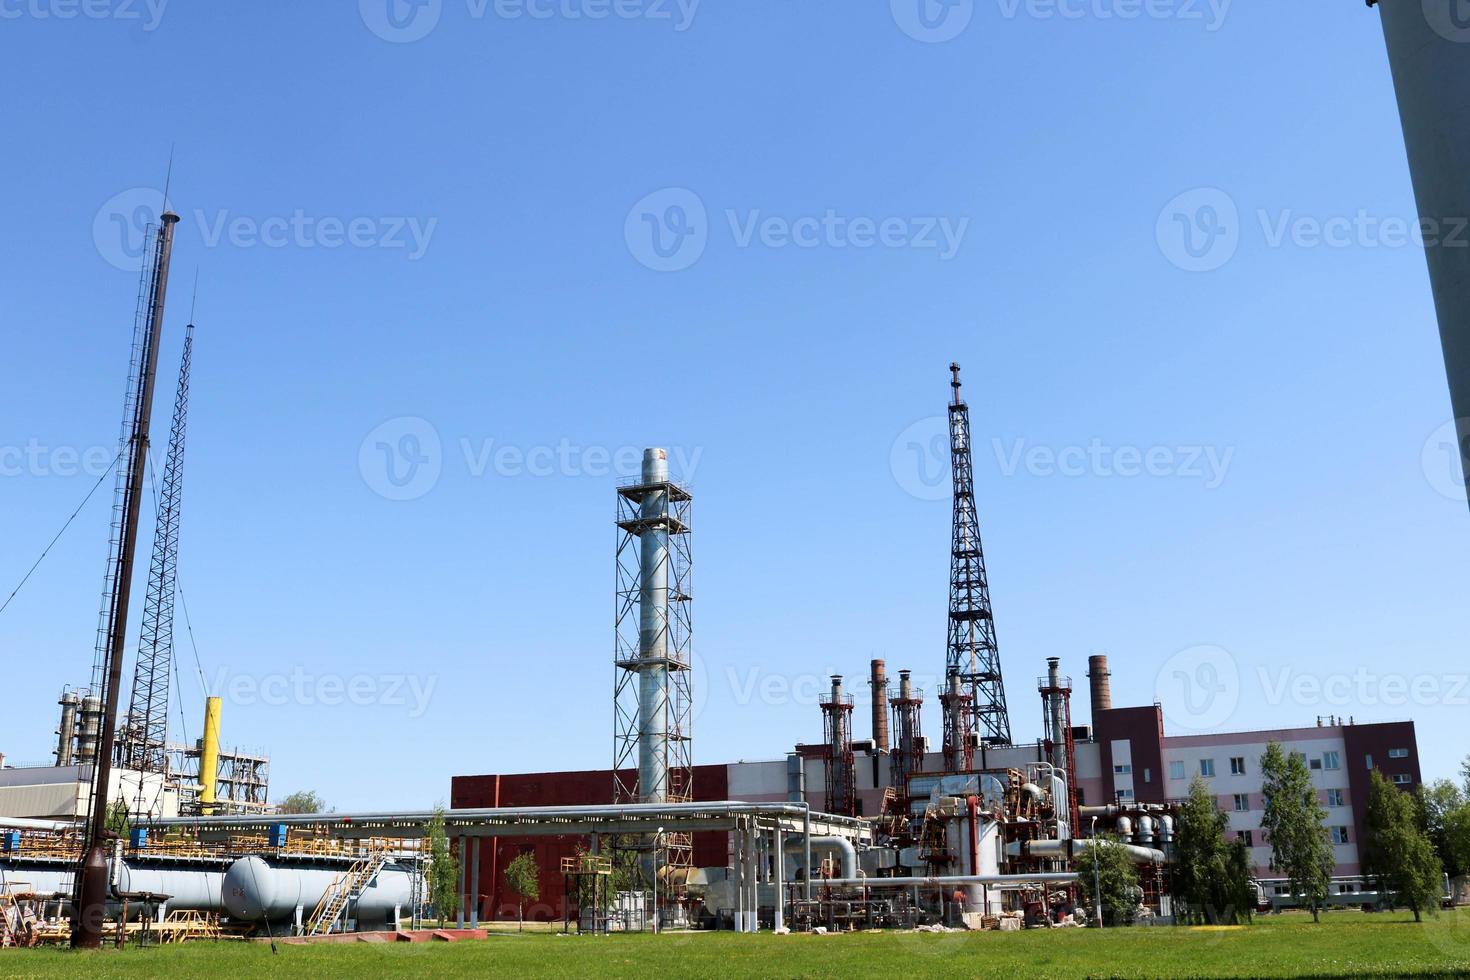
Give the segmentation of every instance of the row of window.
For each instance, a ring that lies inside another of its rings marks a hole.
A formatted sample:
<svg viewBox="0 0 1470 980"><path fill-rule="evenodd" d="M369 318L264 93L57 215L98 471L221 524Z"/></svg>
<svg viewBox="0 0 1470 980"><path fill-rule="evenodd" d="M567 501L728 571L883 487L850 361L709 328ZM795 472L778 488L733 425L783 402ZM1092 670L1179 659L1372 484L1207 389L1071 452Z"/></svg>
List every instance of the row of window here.
<svg viewBox="0 0 1470 980"><path fill-rule="evenodd" d="M1216 775L1215 759L1210 758L1199 759L1199 775L1206 778L1210 778ZM1180 780L1186 778L1187 773L1185 761L1180 760L1170 761L1170 778ZM1231 775L1245 775L1247 771L1245 757L1230 757L1229 764Z"/></svg>
<svg viewBox="0 0 1470 980"><path fill-rule="evenodd" d="M1340 754L1335 751L1324 751L1321 756L1307 759L1309 769L1313 771L1335 771L1341 768ZM1206 779L1216 776L1216 765L1214 758L1201 758L1198 764L1198 774ZM1187 766L1183 760L1170 761L1170 779L1183 780L1187 775ZM1247 770L1245 757L1229 757L1230 775L1245 775ZM1389 750L1389 758L1396 760L1408 758L1409 752L1407 748L1397 748ZM1400 774L1392 777L1394 782L1404 785L1412 781L1408 775ZM1131 773L1132 766L1114 766L1116 774ZM1366 769L1373 769L1373 758L1371 754L1365 756Z"/></svg>
<svg viewBox="0 0 1470 980"><path fill-rule="evenodd" d="M1327 789L1326 794L1326 802L1328 807L1342 807L1347 805L1343 789ZM1232 794L1233 809L1237 812L1245 812L1251 809L1249 794Z"/></svg>
<svg viewBox="0 0 1470 980"><path fill-rule="evenodd" d="M1332 844L1343 845L1350 843L1349 832L1346 826L1335 825L1328 828ZM1238 830L1236 834L1237 839L1244 842L1247 847L1255 847L1253 830ZM1266 835L1263 830L1261 837L1263 846L1266 842Z"/></svg>

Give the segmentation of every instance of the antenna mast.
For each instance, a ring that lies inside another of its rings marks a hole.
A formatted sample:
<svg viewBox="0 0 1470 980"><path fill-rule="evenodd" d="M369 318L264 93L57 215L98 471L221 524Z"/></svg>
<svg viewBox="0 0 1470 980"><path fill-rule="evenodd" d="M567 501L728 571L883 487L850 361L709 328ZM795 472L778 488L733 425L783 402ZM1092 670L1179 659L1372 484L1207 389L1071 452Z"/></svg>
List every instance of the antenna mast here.
<svg viewBox="0 0 1470 980"><path fill-rule="evenodd" d="M165 470L159 500L152 556L130 703L118 763L125 768L151 773L166 773L168 766L166 740L173 638L176 579L182 496L182 484L194 327L192 323L186 329Z"/></svg>
<svg viewBox="0 0 1470 980"><path fill-rule="evenodd" d="M987 745L1011 745L1011 734L974 493L969 410L961 396L960 365L951 363L953 397L949 411L953 493L953 521L946 675L948 693L955 701L953 712L957 723L945 727L944 757L949 768L972 768L974 735L978 733Z"/></svg>

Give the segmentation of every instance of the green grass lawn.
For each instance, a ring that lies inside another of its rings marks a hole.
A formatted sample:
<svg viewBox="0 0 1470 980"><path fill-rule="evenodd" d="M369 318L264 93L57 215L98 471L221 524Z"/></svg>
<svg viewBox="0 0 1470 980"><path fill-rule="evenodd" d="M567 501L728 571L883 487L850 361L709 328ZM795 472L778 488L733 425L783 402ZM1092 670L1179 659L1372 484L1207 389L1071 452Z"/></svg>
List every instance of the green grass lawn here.
<svg viewBox="0 0 1470 980"><path fill-rule="evenodd" d="M1070 977L1470 976L1470 909L1419 924L1406 914L1331 913L1319 926L1299 914L1267 917L1251 928L1220 930L1176 928L1029 931L1021 933L946 934L874 933L825 936L683 934L582 937L541 934L497 935L485 941L460 943L312 946L281 946L275 955L266 945L233 943L80 954L62 950L0 950L0 976L168 977L353 976L375 979L393 976L528 976L577 977L722 976L803 977L941 974L952 976Z"/></svg>

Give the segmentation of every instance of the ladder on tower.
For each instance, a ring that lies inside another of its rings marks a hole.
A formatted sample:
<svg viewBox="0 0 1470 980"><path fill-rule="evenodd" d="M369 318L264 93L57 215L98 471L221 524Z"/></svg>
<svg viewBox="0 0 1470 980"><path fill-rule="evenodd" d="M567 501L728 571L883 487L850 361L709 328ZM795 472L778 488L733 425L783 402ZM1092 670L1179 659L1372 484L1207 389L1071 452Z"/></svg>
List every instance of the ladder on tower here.
<svg viewBox="0 0 1470 980"><path fill-rule="evenodd" d="M382 852L374 852L353 863L349 869L333 883L324 895L304 927L304 934L308 936L328 935L348 908L375 879L387 864L387 858Z"/></svg>

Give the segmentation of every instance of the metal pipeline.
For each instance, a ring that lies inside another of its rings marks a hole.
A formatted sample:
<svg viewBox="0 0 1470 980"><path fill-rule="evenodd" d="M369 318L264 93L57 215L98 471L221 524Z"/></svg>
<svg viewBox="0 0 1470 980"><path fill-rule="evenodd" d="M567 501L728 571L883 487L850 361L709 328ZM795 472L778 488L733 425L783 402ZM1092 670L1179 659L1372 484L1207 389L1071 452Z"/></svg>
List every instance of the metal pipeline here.
<svg viewBox="0 0 1470 980"><path fill-rule="evenodd" d="M24 818L0 817L0 829L17 830L30 830L48 832L62 832L76 829L79 825L79 821L48 820Z"/></svg>
<svg viewBox="0 0 1470 980"><path fill-rule="evenodd" d="M953 885L982 885L1005 890L1013 890L1039 884L1067 883L1077 881L1080 876L1075 872L1050 872L1030 874L967 875L928 877L910 877L830 879L819 883L824 886L880 888L885 887L939 887Z"/></svg>
<svg viewBox="0 0 1470 980"><path fill-rule="evenodd" d="M1135 845L1087 839L1073 839L1064 841L1052 840L1013 842L1005 847L1008 856L1044 859L1073 858L1077 853L1088 851L1102 844L1111 847L1122 847L1135 863L1142 864L1162 865L1166 859L1162 851Z"/></svg>
<svg viewBox="0 0 1470 980"><path fill-rule="evenodd" d="M812 849L824 849L837 852L840 856L843 878L858 878L856 849L851 842L844 838L829 836L817 836L802 840L789 842L786 846L787 851L795 851L799 845L805 853L806 868L811 869L810 856Z"/></svg>

